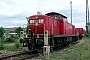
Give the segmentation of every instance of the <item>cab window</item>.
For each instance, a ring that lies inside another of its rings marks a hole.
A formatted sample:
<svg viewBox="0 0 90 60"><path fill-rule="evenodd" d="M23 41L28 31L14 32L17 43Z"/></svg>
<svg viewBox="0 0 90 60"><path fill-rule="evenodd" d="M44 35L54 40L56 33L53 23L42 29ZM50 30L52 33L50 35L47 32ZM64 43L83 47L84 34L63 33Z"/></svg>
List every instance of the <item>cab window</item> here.
<svg viewBox="0 0 90 60"><path fill-rule="evenodd" d="M34 23L34 20L30 20L30 23Z"/></svg>
<svg viewBox="0 0 90 60"><path fill-rule="evenodd" d="M61 15L59 15L55 14L55 19L60 19L61 17Z"/></svg>
<svg viewBox="0 0 90 60"><path fill-rule="evenodd" d="M44 21L44 19L39 19L39 23L43 23Z"/></svg>

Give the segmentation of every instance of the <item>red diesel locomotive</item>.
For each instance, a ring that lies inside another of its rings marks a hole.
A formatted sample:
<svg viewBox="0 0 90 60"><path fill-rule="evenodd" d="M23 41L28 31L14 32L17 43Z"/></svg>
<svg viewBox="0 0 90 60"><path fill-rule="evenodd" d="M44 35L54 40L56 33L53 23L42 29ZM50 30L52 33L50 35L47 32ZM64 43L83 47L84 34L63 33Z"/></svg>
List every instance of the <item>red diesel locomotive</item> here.
<svg viewBox="0 0 90 60"><path fill-rule="evenodd" d="M49 13L48 13L44 15L41 14L33 15L28 18L28 36L20 39L20 42L23 43L23 46L27 46L29 50L38 50L36 51L40 50L38 51L42 50L42 49L45 44L46 39L45 41L44 38L44 34L47 34L47 32L44 33L44 31L48 31L48 44L52 50L52 48L60 47L64 45L69 44L69 43L78 41L79 38L82 38L82 35L81 34L85 33L83 32L83 28L78 29L80 28L74 28L76 27L72 24L68 22L67 17L59 13L55 12L51 12Z"/></svg>

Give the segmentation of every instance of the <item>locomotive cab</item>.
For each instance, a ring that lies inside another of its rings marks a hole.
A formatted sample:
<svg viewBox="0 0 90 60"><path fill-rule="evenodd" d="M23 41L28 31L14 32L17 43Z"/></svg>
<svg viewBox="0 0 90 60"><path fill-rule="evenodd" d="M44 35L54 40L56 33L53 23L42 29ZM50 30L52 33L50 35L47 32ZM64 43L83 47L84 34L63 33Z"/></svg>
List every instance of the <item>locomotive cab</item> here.
<svg viewBox="0 0 90 60"><path fill-rule="evenodd" d="M34 34L43 34L44 28L44 19L30 19L28 23L29 23L28 28L33 30ZM40 28L41 30L42 31L39 30Z"/></svg>
<svg viewBox="0 0 90 60"><path fill-rule="evenodd" d="M45 15L32 15L34 16L30 16L28 22L28 36L31 40L31 43L28 43L28 49L31 50L41 50L43 46L44 41L43 43L44 40L43 35L44 35L44 31L45 27L44 28L45 23L44 25L45 21L44 22L45 18Z"/></svg>

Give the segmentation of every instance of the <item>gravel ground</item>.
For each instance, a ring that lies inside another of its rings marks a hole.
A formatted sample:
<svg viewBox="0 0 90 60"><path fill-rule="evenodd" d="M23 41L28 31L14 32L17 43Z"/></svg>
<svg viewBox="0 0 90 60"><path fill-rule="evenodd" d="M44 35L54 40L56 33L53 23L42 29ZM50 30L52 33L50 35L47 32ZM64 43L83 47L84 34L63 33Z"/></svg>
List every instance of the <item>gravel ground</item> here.
<svg viewBox="0 0 90 60"><path fill-rule="evenodd" d="M1 57L3 55L16 53L24 51L28 51L27 47L21 49L21 47L15 51L11 51L3 50L0 51L1 52L0 55Z"/></svg>
<svg viewBox="0 0 90 60"><path fill-rule="evenodd" d="M81 41L80 39L76 45L79 45L85 42L86 38L83 38Z"/></svg>

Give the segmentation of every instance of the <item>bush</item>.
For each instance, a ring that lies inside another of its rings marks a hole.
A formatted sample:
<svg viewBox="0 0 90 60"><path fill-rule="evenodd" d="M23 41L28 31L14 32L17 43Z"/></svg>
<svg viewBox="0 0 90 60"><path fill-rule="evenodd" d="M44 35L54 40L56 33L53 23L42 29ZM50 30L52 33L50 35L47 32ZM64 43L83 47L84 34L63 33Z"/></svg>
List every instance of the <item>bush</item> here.
<svg viewBox="0 0 90 60"><path fill-rule="evenodd" d="M5 48L3 49L13 51L17 50L20 46L20 44L17 40L15 43L16 44L14 44L10 46L5 46Z"/></svg>
<svg viewBox="0 0 90 60"><path fill-rule="evenodd" d="M8 39L7 37L5 42L12 42L13 43L14 42L12 38L9 37Z"/></svg>
<svg viewBox="0 0 90 60"><path fill-rule="evenodd" d="M83 38L85 38L85 34L82 34Z"/></svg>
<svg viewBox="0 0 90 60"><path fill-rule="evenodd" d="M15 43L16 48L19 48L20 46L20 44L17 40Z"/></svg>
<svg viewBox="0 0 90 60"><path fill-rule="evenodd" d="M89 34L87 33L85 33L85 37L89 37Z"/></svg>
<svg viewBox="0 0 90 60"><path fill-rule="evenodd" d="M5 42L15 43L18 39L13 37L8 37L10 38L6 38Z"/></svg>
<svg viewBox="0 0 90 60"><path fill-rule="evenodd" d="M3 43L0 43L0 50L3 50L4 48L4 47Z"/></svg>

